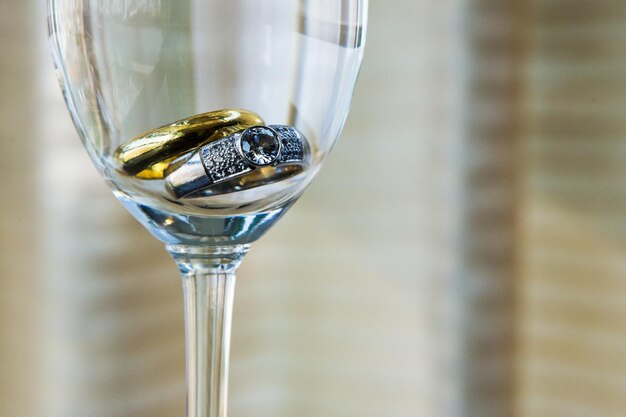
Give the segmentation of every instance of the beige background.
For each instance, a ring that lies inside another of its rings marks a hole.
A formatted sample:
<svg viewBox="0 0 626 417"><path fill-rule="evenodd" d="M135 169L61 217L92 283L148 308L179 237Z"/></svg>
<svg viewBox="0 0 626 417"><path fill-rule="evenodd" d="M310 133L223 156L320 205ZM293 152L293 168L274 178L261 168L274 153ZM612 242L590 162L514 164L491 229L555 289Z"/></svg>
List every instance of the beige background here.
<svg viewBox="0 0 626 417"><path fill-rule="evenodd" d="M618 0L448 0L432 1L371 1L368 50L351 115L341 140L317 180L291 212L253 248L240 271L234 320L230 404L230 416L555 417L617 417L626 414L626 196L622 178L626 178L626 88L626 3ZM0 416L68 417L182 416L184 412L182 301L176 270L160 244L131 219L98 178L79 143L57 87L47 50L43 2L4 0L0 4L0 166L3 187L0 218Z"/></svg>

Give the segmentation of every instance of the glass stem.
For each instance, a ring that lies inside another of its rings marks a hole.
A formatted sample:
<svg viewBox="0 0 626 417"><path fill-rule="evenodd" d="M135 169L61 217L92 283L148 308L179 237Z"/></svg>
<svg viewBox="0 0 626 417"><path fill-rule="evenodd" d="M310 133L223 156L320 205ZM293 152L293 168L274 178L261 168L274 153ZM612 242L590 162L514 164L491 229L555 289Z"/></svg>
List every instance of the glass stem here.
<svg viewBox="0 0 626 417"><path fill-rule="evenodd" d="M181 272L183 282L185 317L186 359L187 385L187 417L227 417L228 375L231 323L236 270L248 249L248 245L239 245L219 247L198 246L166 245L167 249L176 262Z"/></svg>

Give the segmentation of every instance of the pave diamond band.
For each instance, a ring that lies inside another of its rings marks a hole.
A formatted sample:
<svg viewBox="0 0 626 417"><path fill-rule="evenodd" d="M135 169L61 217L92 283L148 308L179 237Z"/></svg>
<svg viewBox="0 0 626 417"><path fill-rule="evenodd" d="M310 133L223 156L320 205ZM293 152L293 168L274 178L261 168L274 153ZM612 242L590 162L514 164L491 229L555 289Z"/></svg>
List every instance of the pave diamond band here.
<svg viewBox="0 0 626 417"><path fill-rule="evenodd" d="M169 193L176 198L218 195L252 188L272 183L299 173L309 165L310 151L308 143L304 136L293 127L281 125L271 125L269 126L253 126L241 132L210 143L203 146L181 165L173 163L173 169L166 171L165 186Z"/></svg>

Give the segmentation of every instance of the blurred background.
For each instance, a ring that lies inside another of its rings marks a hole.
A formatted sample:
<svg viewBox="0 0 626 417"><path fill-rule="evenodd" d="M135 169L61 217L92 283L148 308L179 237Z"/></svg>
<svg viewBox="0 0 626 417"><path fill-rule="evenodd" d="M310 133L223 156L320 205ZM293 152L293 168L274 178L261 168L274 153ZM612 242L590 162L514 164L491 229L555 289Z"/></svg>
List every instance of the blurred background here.
<svg viewBox="0 0 626 417"><path fill-rule="evenodd" d="M626 53L626 2L619 0L389 0L371 2L368 48L351 115L340 142L316 181L296 206L252 249L240 271L235 305L230 386L230 417L379 417L614 417L626 415ZM176 269L163 248L127 214L99 178L81 147L62 100L48 53L43 0L1 0L0 7L0 167L3 187L0 219L0 416L162 417L184 416L184 356L182 296Z"/></svg>

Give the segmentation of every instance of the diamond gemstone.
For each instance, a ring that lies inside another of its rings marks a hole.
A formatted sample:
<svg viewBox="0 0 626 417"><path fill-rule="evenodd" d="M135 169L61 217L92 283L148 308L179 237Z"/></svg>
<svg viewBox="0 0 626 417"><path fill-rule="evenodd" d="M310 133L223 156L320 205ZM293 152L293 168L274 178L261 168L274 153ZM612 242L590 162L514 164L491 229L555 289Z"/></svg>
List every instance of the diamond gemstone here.
<svg viewBox="0 0 626 417"><path fill-rule="evenodd" d="M276 161L280 151L280 143L279 138L276 132L268 127L261 126L257 126L246 129L241 135L240 140L240 145L243 156L252 164L261 166L268 165Z"/></svg>

